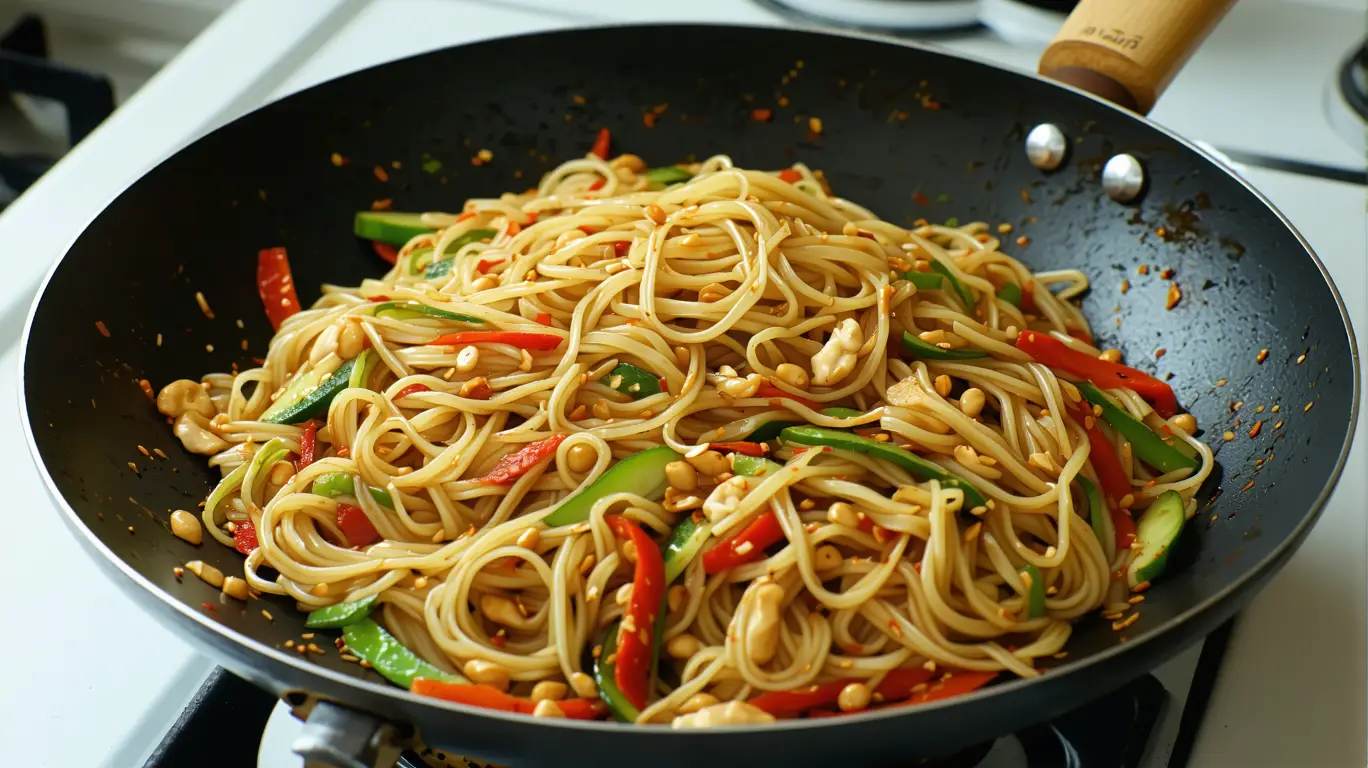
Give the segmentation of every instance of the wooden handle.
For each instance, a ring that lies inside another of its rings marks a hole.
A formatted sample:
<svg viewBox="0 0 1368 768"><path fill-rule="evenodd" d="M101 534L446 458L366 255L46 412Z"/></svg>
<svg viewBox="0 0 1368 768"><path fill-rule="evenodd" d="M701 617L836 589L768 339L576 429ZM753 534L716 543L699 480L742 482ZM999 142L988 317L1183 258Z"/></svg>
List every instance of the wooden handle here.
<svg viewBox="0 0 1368 768"><path fill-rule="evenodd" d="M1042 75L1079 87L1142 114L1148 113L1172 79L1236 0L1081 0L1040 59L1038 70Z"/></svg>

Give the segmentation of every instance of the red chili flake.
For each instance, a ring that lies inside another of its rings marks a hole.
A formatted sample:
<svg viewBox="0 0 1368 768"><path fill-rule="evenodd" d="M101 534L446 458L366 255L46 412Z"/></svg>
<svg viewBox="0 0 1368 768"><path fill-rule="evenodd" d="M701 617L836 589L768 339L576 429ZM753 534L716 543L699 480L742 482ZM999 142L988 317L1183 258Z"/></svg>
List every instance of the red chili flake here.
<svg viewBox="0 0 1368 768"><path fill-rule="evenodd" d="M773 114L771 109L765 108L759 108L752 110L751 115L752 120L759 122L767 122L772 119Z"/></svg>
<svg viewBox="0 0 1368 768"><path fill-rule="evenodd" d="M916 191L913 196L914 201L919 205L926 206L930 204L930 201L925 194L920 191Z"/></svg>
<svg viewBox="0 0 1368 768"><path fill-rule="evenodd" d="M146 397L151 401L155 403L156 397L152 387L147 379L141 379L138 381L140 388Z"/></svg>
<svg viewBox="0 0 1368 768"><path fill-rule="evenodd" d="M596 191L603 188L606 184L606 179L599 178L592 183L588 189L590 191Z"/></svg>
<svg viewBox="0 0 1368 768"><path fill-rule="evenodd" d="M104 337L108 338L111 336L110 332L107 327L102 320L97 320L95 324L98 330Z"/></svg>
<svg viewBox="0 0 1368 768"><path fill-rule="evenodd" d="M392 209L392 199L386 198L384 199L380 199L374 200L371 204L371 211L384 211Z"/></svg>
<svg viewBox="0 0 1368 768"><path fill-rule="evenodd" d="M545 326L551 326L552 322L552 317L550 313L543 312L538 314L535 319L536 322Z"/></svg>
<svg viewBox="0 0 1368 768"><path fill-rule="evenodd" d="M505 260L501 258L500 259L490 260L481 260L477 262L476 271L481 274L485 274L494 267L502 263Z"/></svg>
<svg viewBox="0 0 1368 768"><path fill-rule="evenodd" d="M202 602L201 607L207 610L212 611L216 611L218 610L217 606L207 602Z"/></svg>
<svg viewBox="0 0 1368 768"><path fill-rule="evenodd" d="M631 241L615 241L613 245L616 256L625 256L628 252L631 245Z"/></svg>
<svg viewBox="0 0 1368 768"><path fill-rule="evenodd" d="M378 165L374 167L373 172L377 179L382 182L386 182L389 180L389 176L386 170L382 167Z"/></svg>

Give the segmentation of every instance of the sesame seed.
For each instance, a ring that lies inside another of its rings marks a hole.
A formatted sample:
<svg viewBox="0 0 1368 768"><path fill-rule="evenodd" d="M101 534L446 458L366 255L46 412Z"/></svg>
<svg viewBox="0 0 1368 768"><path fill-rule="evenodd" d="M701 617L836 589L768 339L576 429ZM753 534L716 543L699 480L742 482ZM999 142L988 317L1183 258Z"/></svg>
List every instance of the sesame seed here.
<svg viewBox="0 0 1368 768"><path fill-rule="evenodd" d="M1269 353L1269 349L1262 349L1256 357L1256 363L1262 364L1267 358Z"/></svg>
<svg viewBox="0 0 1368 768"><path fill-rule="evenodd" d="M1140 613L1135 613L1122 620L1113 623L1111 628L1115 631L1120 631L1130 626L1140 619Z"/></svg>
<svg viewBox="0 0 1368 768"><path fill-rule="evenodd" d="M268 621L273 621L273 615L268 611L262 608L261 615Z"/></svg>
<svg viewBox="0 0 1368 768"><path fill-rule="evenodd" d="M1314 403L1315 402L1308 402L1304 408L1304 412L1308 411L1313 407Z"/></svg>

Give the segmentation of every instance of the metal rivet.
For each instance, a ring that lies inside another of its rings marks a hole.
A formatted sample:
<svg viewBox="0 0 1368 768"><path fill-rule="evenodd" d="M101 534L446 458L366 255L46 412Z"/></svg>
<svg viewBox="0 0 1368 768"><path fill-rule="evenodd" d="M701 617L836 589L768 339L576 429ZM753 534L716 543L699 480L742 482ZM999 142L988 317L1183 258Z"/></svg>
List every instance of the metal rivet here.
<svg viewBox="0 0 1368 768"><path fill-rule="evenodd" d="M1055 124L1043 123L1032 129L1026 138L1026 154L1032 165L1042 170L1050 171L1060 167L1067 153L1068 143L1064 134Z"/></svg>
<svg viewBox="0 0 1368 768"><path fill-rule="evenodd" d="M1120 154L1109 159L1102 170L1102 182L1105 191L1110 198L1119 202L1130 202L1139 196L1145 184L1144 170L1139 160L1129 154Z"/></svg>

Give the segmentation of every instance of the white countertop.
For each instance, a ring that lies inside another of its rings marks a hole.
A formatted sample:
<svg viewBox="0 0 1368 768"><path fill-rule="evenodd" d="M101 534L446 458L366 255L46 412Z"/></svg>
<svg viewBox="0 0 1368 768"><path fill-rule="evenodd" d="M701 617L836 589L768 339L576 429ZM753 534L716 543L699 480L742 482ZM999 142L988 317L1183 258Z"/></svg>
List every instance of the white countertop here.
<svg viewBox="0 0 1368 768"><path fill-rule="evenodd" d="M0 217L7 283L0 288L0 396L0 432L20 434L15 388L18 334L41 275L102 207L131 181L182 144L252 107L341 73L415 52L492 36L606 21L649 20L725 20L740 23L783 23L751 3L703 0L657 8L625 0L583 0L572 7L554 0L478 3L467 0L242 0ZM106 583L57 518L21 443L0 448L10 467L11 524L37 546L11 547L0 560L0 578L24 588L12 590L8 614L24 623L0 635L0 656L9 662L0 677L0 765L139 767L210 666ZM1365 765L1367 595L1362 500L1368 495L1363 444L1368 428L1361 424L1351 467L1306 545L1246 613L1231 649L1194 754L1195 767ZM1267 154L1280 153L1323 164L1362 168L1362 155L1321 131L1324 121L1296 121L1311 75L1298 68L1339 57L1363 30L1362 19L1328 4L1308 13L1283 0L1244 0L1209 44L1161 103L1157 119L1216 145ZM1286 213L1317 249L1337 281L1362 337L1368 336L1363 189L1358 187L1251 168L1246 175ZM1301 25L1318 35L1301 60L1267 56L1264 46L1244 52L1248 40ZM949 42L950 48L1028 67L1036 54L979 33ZM1230 72L1259 73L1278 108L1256 94L1225 88ZM92 638L122 638L92 655Z"/></svg>

